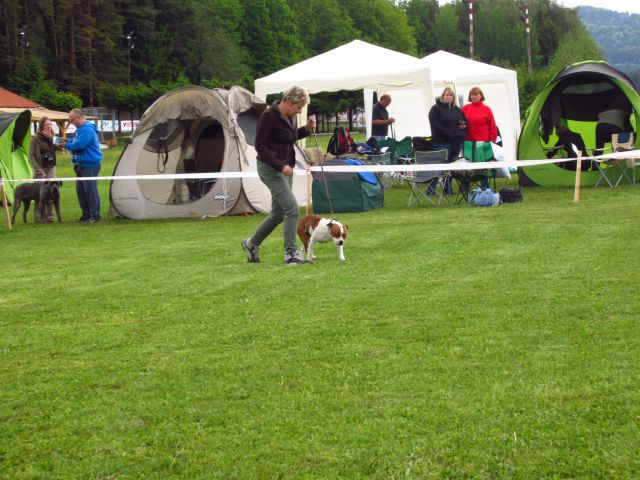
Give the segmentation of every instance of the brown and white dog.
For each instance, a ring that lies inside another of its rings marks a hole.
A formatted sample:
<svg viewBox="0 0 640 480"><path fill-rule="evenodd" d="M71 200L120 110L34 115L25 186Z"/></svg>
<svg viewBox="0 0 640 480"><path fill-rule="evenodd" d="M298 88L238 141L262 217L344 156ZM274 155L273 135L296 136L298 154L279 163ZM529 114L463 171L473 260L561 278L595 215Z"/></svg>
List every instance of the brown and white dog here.
<svg viewBox="0 0 640 480"><path fill-rule="evenodd" d="M307 260L312 262L315 257L313 254L313 249L316 243L332 241L336 244L340 260L344 262L345 258L343 248L347 236L348 226L333 219L324 218L318 215L308 214L298 220L297 233L303 244Z"/></svg>

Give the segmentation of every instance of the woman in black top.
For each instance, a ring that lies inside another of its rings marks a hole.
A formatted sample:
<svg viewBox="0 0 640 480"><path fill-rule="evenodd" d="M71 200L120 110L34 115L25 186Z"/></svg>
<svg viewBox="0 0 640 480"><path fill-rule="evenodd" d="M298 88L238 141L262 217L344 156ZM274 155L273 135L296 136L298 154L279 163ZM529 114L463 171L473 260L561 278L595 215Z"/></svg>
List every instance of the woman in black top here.
<svg viewBox="0 0 640 480"><path fill-rule="evenodd" d="M272 208L270 213L259 226L253 236L242 241L242 246L250 263L260 263L258 252L263 241L279 224L283 222L284 236L285 263L289 265L304 263L301 252L297 250L296 232L299 206L292 190L293 176L293 168L295 164L295 155L294 144L297 140L308 136L315 127L315 119L310 117L305 127L297 128L296 116L309 101L309 95L303 88L292 86L284 92L282 100L276 102L262 114L258 122L255 145L257 153L257 171L262 182L269 188L272 198Z"/></svg>
<svg viewBox="0 0 640 480"><path fill-rule="evenodd" d="M56 177L56 150L58 149L53 142L54 134L51 120L46 117L42 117L39 122L37 132L31 139L29 156L32 167L34 178L50 178L52 179ZM54 220L53 211L53 206L50 204L46 204L46 221L51 222Z"/></svg>
<svg viewBox="0 0 640 480"><path fill-rule="evenodd" d="M467 126L467 121L462 111L456 104L456 98L454 90L449 87L445 87L440 98L436 102L429 112L429 120L431 128L432 139L433 145L436 150L447 150L448 154L448 162L451 162L458 157L463 145L466 134ZM449 180L448 178L444 189L447 194L452 193Z"/></svg>

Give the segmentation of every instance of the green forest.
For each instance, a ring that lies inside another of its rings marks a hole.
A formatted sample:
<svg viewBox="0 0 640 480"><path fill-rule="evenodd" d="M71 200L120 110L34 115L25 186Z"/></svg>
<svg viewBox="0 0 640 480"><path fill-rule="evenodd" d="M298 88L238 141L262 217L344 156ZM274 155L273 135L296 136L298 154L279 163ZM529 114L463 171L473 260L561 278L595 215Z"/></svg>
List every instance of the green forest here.
<svg viewBox="0 0 640 480"><path fill-rule="evenodd" d="M0 27L0 84L50 108L64 110L79 106L101 106L124 111L141 112L162 93L179 85L198 84L210 87L242 85L252 90L255 79L356 39L420 57L441 49L465 56L469 56L469 21L467 0L457 0L440 6L436 0L22 0L0 0L2 4ZM527 70L527 45L522 0L475 0L474 5L475 59L518 70L523 111L543 85L565 65L582 59L602 59L602 53L578 16L577 10L564 8L552 0L529 0L533 72ZM343 110L361 103L361 95L314 95L314 104L317 111ZM372 60L353 58L354 62Z"/></svg>
<svg viewBox="0 0 640 480"><path fill-rule="evenodd" d="M601 45L608 62L627 73L640 72L640 59L638 55L638 49L640 45L640 15L612 11L607 9L590 7L579 7L578 12L583 22L600 46Z"/></svg>

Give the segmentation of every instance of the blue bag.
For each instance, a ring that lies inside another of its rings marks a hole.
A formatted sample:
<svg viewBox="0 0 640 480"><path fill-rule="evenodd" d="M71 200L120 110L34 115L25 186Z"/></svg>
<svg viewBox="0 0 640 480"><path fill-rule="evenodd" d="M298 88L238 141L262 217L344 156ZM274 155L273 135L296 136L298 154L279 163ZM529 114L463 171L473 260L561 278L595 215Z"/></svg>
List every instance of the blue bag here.
<svg viewBox="0 0 640 480"><path fill-rule="evenodd" d="M488 207L497 206L500 202L500 195L495 193L489 188L484 189L476 188L469 193L469 198L470 206Z"/></svg>

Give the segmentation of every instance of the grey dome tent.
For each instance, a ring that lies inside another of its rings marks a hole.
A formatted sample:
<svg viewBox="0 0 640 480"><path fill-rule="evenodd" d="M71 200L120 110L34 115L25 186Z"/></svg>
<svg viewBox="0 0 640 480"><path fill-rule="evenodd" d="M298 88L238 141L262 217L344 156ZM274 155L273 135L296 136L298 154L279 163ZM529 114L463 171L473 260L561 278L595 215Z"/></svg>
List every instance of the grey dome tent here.
<svg viewBox="0 0 640 480"><path fill-rule="evenodd" d="M172 90L155 101L143 115L129 143L123 151L114 170L113 176L256 171L255 133L259 116L268 106L255 95L241 87L232 87L228 90L190 86ZM270 211L271 205L270 193L257 176L248 178L191 179L158 179L112 180L110 194L112 212L115 216L137 219L188 217L194 214L216 216ZM294 176L294 192L300 206L306 204L306 182L304 176ZM296 147L297 168L306 168L306 163L302 151Z"/></svg>
<svg viewBox="0 0 640 480"><path fill-rule="evenodd" d="M604 62L598 61L586 61L567 66L552 79L539 94L526 112L526 118L518 144L518 159L523 160L545 159L545 148L555 145L557 138L555 127L562 124L582 136L587 149L595 147L595 131L599 113L612 108L616 108L627 112L627 119L636 133L640 122L640 94L632 80L623 73ZM534 184L548 186L572 186L575 181L575 172L567 168L571 164L546 164L525 167L521 170L520 181L525 184ZM600 176L598 171L582 171L581 185L594 185ZM636 148L640 147L640 139L636 134Z"/></svg>

